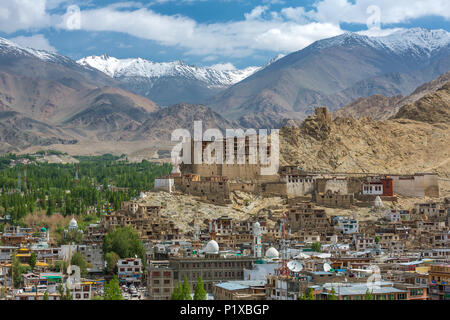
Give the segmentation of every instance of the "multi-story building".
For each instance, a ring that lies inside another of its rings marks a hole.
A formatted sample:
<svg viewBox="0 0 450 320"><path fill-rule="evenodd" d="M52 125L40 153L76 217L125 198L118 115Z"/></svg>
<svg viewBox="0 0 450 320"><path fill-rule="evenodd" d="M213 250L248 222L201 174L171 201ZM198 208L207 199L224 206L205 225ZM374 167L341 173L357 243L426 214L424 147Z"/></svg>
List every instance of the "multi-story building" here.
<svg viewBox="0 0 450 320"><path fill-rule="evenodd" d="M174 289L178 285L178 281L175 277L175 270L169 266L169 260L154 260L149 262L147 277L147 288L150 301L151 300L170 300Z"/></svg>
<svg viewBox="0 0 450 320"><path fill-rule="evenodd" d="M214 284L213 291L215 300L266 300L266 289L265 291L266 280L241 280L237 281L231 281L219 283Z"/></svg>
<svg viewBox="0 0 450 320"><path fill-rule="evenodd" d="M117 264L119 282L126 284L140 284L142 279L142 263L141 259L137 258L129 258L125 259L120 259Z"/></svg>
<svg viewBox="0 0 450 320"><path fill-rule="evenodd" d="M92 296L92 291L91 282L87 281L86 281L79 283L73 285L75 286L71 289L71 293L72 295L74 300L91 300Z"/></svg>
<svg viewBox="0 0 450 320"><path fill-rule="evenodd" d="M335 229L340 231L344 234L350 234L359 233L359 226L358 222L355 218L338 216L340 217L336 217L336 222Z"/></svg>
<svg viewBox="0 0 450 320"><path fill-rule="evenodd" d="M450 300L450 264L438 264L436 265L431 265L429 272L429 294L431 300Z"/></svg>

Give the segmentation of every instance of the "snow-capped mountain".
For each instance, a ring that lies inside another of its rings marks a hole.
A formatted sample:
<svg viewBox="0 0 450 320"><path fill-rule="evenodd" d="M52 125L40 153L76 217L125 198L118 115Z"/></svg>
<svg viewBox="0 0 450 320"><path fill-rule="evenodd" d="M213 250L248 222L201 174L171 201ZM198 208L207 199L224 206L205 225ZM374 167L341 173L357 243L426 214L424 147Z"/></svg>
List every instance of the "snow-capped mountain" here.
<svg viewBox="0 0 450 320"><path fill-rule="evenodd" d="M233 120L241 120L252 124L264 119L264 126L274 125L283 118L303 118L313 112L315 107L326 106L333 110L361 97L366 97L377 94L389 97L399 95L407 96L418 86L433 79L450 70L450 33L444 30L430 30L416 28L393 30L390 34L381 36L372 36L361 33L345 33L338 36L317 41L303 49L292 53L272 63L270 67L258 72L216 96L208 105L221 114Z"/></svg>
<svg viewBox="0 0 450 320"><path fill-rule="evenodd" d="M43 50L38 50L22 46L9 40L0 37L0 52L2 55L6 55L20 57L29 57L36 58L40 60L45 62L49 62L75 65L75 61L67 57L60 55L56 53Z"/></svg>
<svg viewBox="0 0 450 320"><path fill-rule="evenodd" d="M214 68L192 66L187 64L182 61L164 62L155 62L141 58L131 59L118 59L105 54L100 56L92 56L81 59L77 61L80 65L91 67L101 71L113 78L126 78L135 77L155 79L165 77L182 77L188 79L195 79L206 83L208 87L213 88L227 87L241 81L260 69L260 67L249 67L241 70L237 69L221 70Z"/></svg>
<svg viewBox="0 0 450 320"><path fill-rule="evenodd" d="M400 29L395 31L388 35L382 36L371 36L365 35L365 32L354 33L350 32L331 38L318 41L311 46L317 49L323 49L331 47L351 45L364 45L376 49L389 51L390 53L401 56L409 55L417 57L429 56L438 51L450 45L450 33L444 30L430 30L419 28L413 28L411 29Z"/></svg>
<svg viewBox="0 0 450 320"><path fill-rule="evenodd" d="M228 64L208 67L203 67L188 65L182 61L164 62L155 62L141 58L125 59L118 59L105 54L100 56L92 56L81 59L76 62L82 66L100 71L119 82L123 88L144 96L149 98L160 105L171 105L182 102L195 104L204 103L218 93L247 78L264 67L250 67L239 70Z"/></svg>

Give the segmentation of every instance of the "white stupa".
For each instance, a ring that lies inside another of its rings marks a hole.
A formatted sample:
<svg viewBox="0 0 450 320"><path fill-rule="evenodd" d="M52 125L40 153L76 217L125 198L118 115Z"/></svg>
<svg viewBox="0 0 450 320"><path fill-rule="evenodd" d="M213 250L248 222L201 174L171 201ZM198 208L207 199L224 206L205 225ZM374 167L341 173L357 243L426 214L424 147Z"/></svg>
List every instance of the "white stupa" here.
<svg viewBox="0 0 450 320"><path fill-rule="evenodd" d="M377 196L374 201L374 206L376 209L380 209L383 208L383 203L380 197L378 196Z"/></svg>
<svg viewBox="0 0 450 320"><path fill-rule="evenodd" d="M273 259L279 258L279 254L278 250L273 247L270 247L266 252L266 258Z"/></svg>
<svg viewBox="0 0 450 320"><path fill-rule="evenodd" d="M214 240L210 240L205 247L204 252L210 254L218 254L219 252L219 247L218 243Z"/></svg>
<svg viewBox="0 0 450 320"><path fill-rule="evenodd" d="M76 220L73 217L69 223L69 224L68 228L70 232L72 230L76 230L78 229L78 225Z"/></svg>

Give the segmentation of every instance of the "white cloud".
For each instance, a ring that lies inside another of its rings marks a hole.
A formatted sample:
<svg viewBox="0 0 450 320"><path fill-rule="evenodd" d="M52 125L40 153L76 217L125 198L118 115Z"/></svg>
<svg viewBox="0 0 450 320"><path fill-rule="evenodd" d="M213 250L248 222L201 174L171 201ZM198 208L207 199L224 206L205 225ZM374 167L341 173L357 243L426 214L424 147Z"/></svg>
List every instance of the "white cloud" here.
<svg viewBox="0 0 450 320"><path fill-rule="evenodd" d="M231 63L223 63L221 64L215 64L209 67L213 69L214 69L218 71L223 71L236 70L236 67Z"/></svg>
<svg viewBox="0 0 450 320"><path fill-rule="evenodd" d="M25 36L21 36L9 39L9 40L22 46L22 47L26 47L38 50L45 50L51 52L55 52L57 51L54 47L50 45L49 41L41 34L31 36L27 37Z"/></svg>
<svg viewBox="0 0 450 320"><path fill-rule="evenodd" d="M343 32L338 25L327 23L318 23L300 24L294 21L286 21L275 15L268 15L263 18L264 13L268 11L268 6L258 6L245 16L244 20L221 23L201 24L190 18L179 15L170 16L159 14L147 8L118 10L114 7L106 7L81 11L81 29L88 31L112 31L126 33L137 37L156 41L163 45L180 47L186 50L186 54L195 55L214 55L240 57L251 55L257 50L282 51L295 51L303 48L316 40L327 37L335 36ZM67 29L66 24L62 23L58 26ZM65 16L64 21L69 18Z"/></svg>
<svg viewBox="0 0 450 320"><path fill-rule="evenodd" d="M46 0L7 0L2 2L0 9L0 30L8 33L12 33L19 30L25 30L42 28L50 25L50 17L46 11Z"/></svg>
<svg viewBox="0 0 450 320"><path fill-rule="evenodd" d="M380 16L381 22L386 24L406 22L409 20L425 16L435 15L450 19L450 1L446 0L429 0L425 1L421 0L380 0L376 1L370 0L357 0L353 3L348 0L321 0L315 3L315 9L307 13L308 17L313 18L320 22L331 22L336 23L340 22L357 23L365 24L370 16L366 11L368 7L375 5L380 8Z"/></svg>
<svg viewBox="0 0 450 320"><path fill-rule="evenodd" d="M267 6L257 6L249 13L245 13L244 15L246 20L252 20L256 19L261 18L262 14L268 10L270 8Z"/></svg>
<svg viewBox="0 0 450 320"><path fill-rule="evenodd" d="M358 34L365 35L371 37L380 37L387 36L391 34L405 29L401 28L392 28L386 29L372 28L370 29L357 32Z"/></svg>
<svg viewBox="0 0 450 320"><path fill-rule="evenodd" d="M339 26L341 22L366 24L369 18L374 19L373 12L368 13L367 8L374 5L374 0L316 0L312 10L307 11L302 7L286 7L278 11L271 11L272 4L284 2L277 0L262 0L263 5L257 6L243 16L242 20L216 23L199 23L193 19L180 15L166 15L157 13L139 3L128 1L98 8L88 7L80 12L71 12L60 15L50 15L46 10L75 2L67 0L9 0L0 6L0 31L11 33L20 30L38 30L49 26L69 30L80 29L91 32L110 31L124 33L140 38L155 41L163 45L182 48L189 55L199 55L207 57L241 57L253 55L259 50L282 52L289 52L301 49L317 40L338 35L344 32ZM450 20L450 0L396 0L380 0L375 3L380 9L379 20L383 23L397 23L428 15L437 15ZM378 34L386 34L387 30L379 30ZM182 0L188 2L193 0Z"/></svg>

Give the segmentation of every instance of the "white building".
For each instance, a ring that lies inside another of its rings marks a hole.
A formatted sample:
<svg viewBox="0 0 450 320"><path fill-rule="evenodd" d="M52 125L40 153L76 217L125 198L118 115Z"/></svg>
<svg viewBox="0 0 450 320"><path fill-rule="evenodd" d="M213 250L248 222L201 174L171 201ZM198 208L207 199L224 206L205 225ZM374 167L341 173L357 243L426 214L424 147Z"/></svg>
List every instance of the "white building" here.
<svg viewBox="0 0 450 320"><path fill-rule="evenodd" d="M165 191L171 193L174 189L174 179L169 176L163 176L165 177L156 178L154 182L154 190L157 191Z"/></svg>
<svg viewBox="0 0 450 320"><path fill-rule="evenodd" d="M343 234L350 234L359 233L359 224L357 220L353 218L341 216L337 218L337 224L334 229L340 230Z"/></svg>
<svg viewBox="0 0 450 320"><path fill-rule="evenodd" d="M375 183L371 182L373 183L364 183L363 186L363 195L382 195L383 193L383 186L381 182L379 183Z"/></svg>

